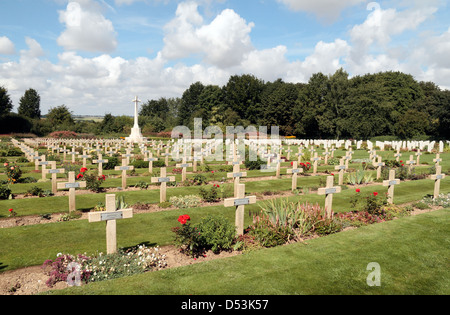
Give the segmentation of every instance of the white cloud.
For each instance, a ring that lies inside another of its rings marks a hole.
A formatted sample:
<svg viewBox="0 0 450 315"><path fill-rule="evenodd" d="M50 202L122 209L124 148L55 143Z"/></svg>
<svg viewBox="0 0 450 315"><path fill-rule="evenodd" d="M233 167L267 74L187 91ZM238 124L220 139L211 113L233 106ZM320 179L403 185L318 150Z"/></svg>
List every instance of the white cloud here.
<svg viewBox="0 0 450 315"><path fill-rule="evenodd" d="M248 23L233 10L227 9L223 11L209 24L203 25L204 20L198 11L198 4L194 2L184 2L179 4L176 13L176 18L169 22L165 27L164 47L162 51L162 57L169 59L185 58L194 55L200 55L207 63L221 68L225 68L237 65L242 61L246 53L248 53L253 49L249 33L255 24Z"/></svg>
<svg viewBox="0 0 450 315"><path fill-rule="evenodd" d="M354 6L367 1L365 0L316 0L312 1L302 0L276 0L286 5L291 9L295 11L302 11L312 13L319 17L321 19L332 20L332 21L338 18L343 9L347 7Z"/></svg>
<svg viewBox="0 0 450 315"><path fill-rule="evenodd" d="M98 5L88 0L78 0L69 2L65 11L59 11L59 20L66 25L66 29L57 39L58 44L68 50L95 52L109 52L114 51L117 46L116 33L111 21L105 18L100 12Z"/></svg>
<svg viewBox="0 0 450 315"><path fill-rule="evenodd" d="M369 72L376 72L388 70L398 70L402 67L400 59L407 60L408 56L415 47L401 47L401 44L393 43L393 39L407 31L414 31L425 21L433 16L437 9L433 7L423 7L398 12L396 9L378 9L373 11L362 24L356 25L350 30L351 48L350 54L346 61L348 70L354 74L363 74ZM402 57L399 52L403 53Z"/></svg>
<svg viewBox="0 0 450 315"><path fill-rule="evenodd" d="M15 45L13 43L8 37L4 36L1 36L3 37L0 37L0 54L8 55L12 55L16 53L15 49Z"/></svg>

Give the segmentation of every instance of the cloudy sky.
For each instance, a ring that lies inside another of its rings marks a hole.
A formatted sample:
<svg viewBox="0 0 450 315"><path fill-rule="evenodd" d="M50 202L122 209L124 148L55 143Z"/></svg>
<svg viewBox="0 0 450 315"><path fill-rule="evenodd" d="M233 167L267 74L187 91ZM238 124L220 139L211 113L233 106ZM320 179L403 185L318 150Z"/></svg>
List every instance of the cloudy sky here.
<svg viewBox="0 0 450 315"><path fill-rule="evenodd" d="M19 99L29 87L36 89L41 97L41 113L46 114L49 108L65 104L75 115L134 115L132 100L137 94L142 101L164 97L179 97L193 83L225 85L231 75L250 73L265 81L273 81L280 78L287 82L307 82L313 73L331 74L342 67L352 76L391 70L412 74L418 81L433 81L443 89L450 89L450 2L445 0L390 0L373 2L364 0L72 0L0 0L0 85L7 88L17 111Z"/></svg>

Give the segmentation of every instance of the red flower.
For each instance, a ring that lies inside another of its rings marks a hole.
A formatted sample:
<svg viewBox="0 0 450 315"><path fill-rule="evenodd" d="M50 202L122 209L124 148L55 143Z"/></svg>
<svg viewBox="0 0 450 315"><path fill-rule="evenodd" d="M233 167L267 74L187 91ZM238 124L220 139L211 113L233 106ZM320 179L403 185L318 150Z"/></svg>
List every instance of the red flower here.
<svg viewBox="0 0 450 315"><path fill-rule="evenodd" d="M83 174L79 173L81 174L78 174L76 178L78 179L83 177Z"/></svg>
<svg viewBox="0 0 450 315"><path fill-rule="evenodd" d="M402 168L404 165L405 164L401 164Z"/></svg>
<svg viewBox="0 0 450 315"><path fill-rule="evenodd" d="M217 185L218 189L220 186L221 185Z"/></svg>
<svg viewBox="0 0 450 315"><path fill-rule="evenodd" d="M183 225L187 223L187 221L190 221L190 219L189 215L181 215L180 217L179 215L178 222L179 222Z"/></svg>
<svg viewBox="0 0 450 315"><path fill-rule="evenodd" d="M334 173L331 173L332 176L334 176Z"/></svg>
<svg viewBox="0 0 450 315"><path fill-rule="evenodd" d="M356 192L359 193L362 191L360 189L356 189Z"/></svg>
<svg viewBox="0 0 450 315"><path fill-rule="evenodd" d="M403 163L402 159L400 162L401 163Z"/></svg>
<svg viewBox="0 0 450 315"><path fill-rule="evenodd" d="M373 195L376 196L378 195L378 192L374 192Z"/></svg>
<svg viewBox="0 0 450 315"><path fill-rule="evenodd" d="M293 166L293 162L291 162L291 166Z"/></svg>
<svg viewBox="0 0 450 315"><path fill-rule="evenodd" d="M80 169L80 172L83 173L87 171L87 168L84 167Z"/></svg>
<svg viewBox="0 0 450 315"><path fill-rule="evenodd" d="M7 211L12 212L13 212L13 209L12 208Z"/></svg>

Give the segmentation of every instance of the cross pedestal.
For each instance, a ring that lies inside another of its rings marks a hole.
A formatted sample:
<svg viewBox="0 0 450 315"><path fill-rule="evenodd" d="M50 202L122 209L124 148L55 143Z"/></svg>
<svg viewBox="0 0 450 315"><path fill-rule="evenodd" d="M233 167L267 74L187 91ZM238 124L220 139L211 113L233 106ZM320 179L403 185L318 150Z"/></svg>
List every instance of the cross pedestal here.
<svg viewBox="0 0 450 315"><path fill-rule="evenodd" d="M256 204L256 196L245 197L245 184L239 184L238 187L237 194L236 198L229 198L224 200L224 207L231 207L236 206L236 212L235 223L237 230L238 235L244 235L244 211L245 205L252 204Z"/></svg>
<svg viewBox="0 0 450 315"><path fill-rule="evenodd" d="M436 174L431 176L431 179L436 181L435 182L434 193L434 197L435 199L439 197L440 187L440 181L445 178L445 174L443 174L441 173L442 167L440 166L436 166Z"/></svg>
<svg viewBox="0 0 450 315"><path fill-rule="evenodd" d="M327 184L325 188L319 188L318 193L318 195L325 195L325 210L328 218L331 218L333 214L332 209L332 204L333 194L342 192L341 191L341 187L339 186L334 187L334 176L328 176L327 179Z"/></svg>
<svg viewBox="0 0 450 315"><path fill-rule="evenodd" d="M387 180L383 182L383 186L387 186L388 188L388 203L392 204L393 203L394 193L394 189L395 185L399 185L400 184L400 180L399 179L395 179L395 170L391 170L389 174L389 180Z"/></svg>
<svg viewBox="0 0 450 315"><path fill-rule="evenodd" d="M167 201L166 196L167 183L170 182L174 182L176 181L175 176L171 176L167 177L167 172L165 167L163 167L162 169L161 167L161 172L160 177L152 177L151 180L152 183L161 183L160 192L160 203Z"/></svg>
<svg viewBox="0 0 450 315"><path fill-rule="evenodd" d="M117 253L117 248L116 225L116 220L128 219L133 217L133 209L122 209L116 210L116 206L115 195L108 194L106 197L106 211L102 212L89 212L89 223L105 221L106 223L106 236L107 250L107 254L112 254Z"/></svg>
<svg viewBox="0 0 450 315"><path fill-rule="evenodd" d="M69 178L68 182L60 183L57 184L57 189L69 189L69 212L75 211L76 209L75 193L76 188L85 188L86 186L86 182L84 181L75 182L75 172L69 172Z"/></svg>

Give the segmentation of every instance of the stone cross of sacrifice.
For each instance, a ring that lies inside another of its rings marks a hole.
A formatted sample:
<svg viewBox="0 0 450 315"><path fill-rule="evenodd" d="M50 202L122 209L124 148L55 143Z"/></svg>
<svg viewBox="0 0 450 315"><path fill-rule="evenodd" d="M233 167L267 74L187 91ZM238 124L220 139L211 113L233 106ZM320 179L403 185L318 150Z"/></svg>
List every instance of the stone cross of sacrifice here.
<svg viewBox="0 0 450 315"><path fill-rule="evenodd" d="M174 182L176 181L175 176L173 176L167 177L167 174L166 167L162 167L160 177L152 177L151 180L152 183L161 183L160 192L160 203L167 201L166 196L167 183L170 182Z"/></svg>
<svg viewBox="0 0 450 315"><path fill-rule="evenodd" d="M86 182L84 181L75 182L75 172L69 172L68 176L69 178L68 182L61 183L57 183L57 189L69 189L69 212L75 211L76 209L76 203L75 198L76 188L85 188L86 186Z"/></svg>
<svg viewBox="0 0 450 315"><path fill-rule="evenodd" d="M224 200L224 207L231 207L235 206L236 208L235 224L237 229L237 235L244 235L244 209L245 205L252 204L256 204L256 196L245 197L245 184L238 184L237 197L235 198L229 198Z"/></svg>
<svg viewBox="0 0 450 315"><path fill-rule="evenodd" d="M328 218L331 218L333 214L332 209L332 204L333 194L342 192L341 191L341 187L339 186L334 187L334 176L328 176L327 179L327 184L325 188L319 188L318 193L318 195L325 195L325 208L326 214Z"/></svg>
<svg viewBox="0 0 450 315"><path fill-rule="evenodd" d="M112 254L117 253L117 247L116 224L117 220L133 218L133 209L116 209L116 199L114 194L106 194L106 211L100 212L89 212L89 223L106 221L106 234L107 254Z"/></svg>
<svg viewBox="0 0 450 315"><path fill-rule="evenodd" d="M387 180L383 182L383 186L387 186L388 188L388 203L392 204L393 203L394 195L394 189L395 185L399 185L400 184L400 180L399 179L395 179L395 170L391 170L389 174L389 180Z"/></svg>
<svg viewBox="0 0 450 315"><path fill-rule="evenodd" d="M439 197L440 185L440 180L445 178L445 174L443 174L441 173L442 167L440 166L436 166L436 174L431 176L431 179L436 181L435 182L434 193L434 197L435 199Z"/></svg>

